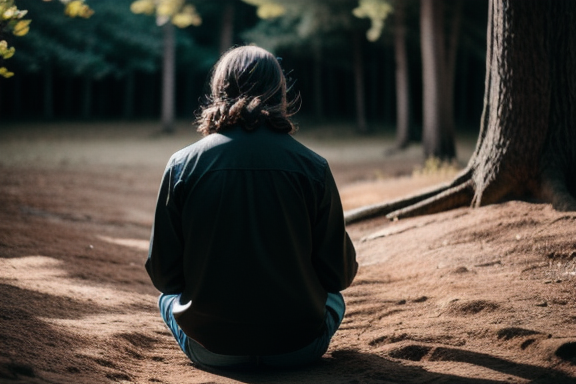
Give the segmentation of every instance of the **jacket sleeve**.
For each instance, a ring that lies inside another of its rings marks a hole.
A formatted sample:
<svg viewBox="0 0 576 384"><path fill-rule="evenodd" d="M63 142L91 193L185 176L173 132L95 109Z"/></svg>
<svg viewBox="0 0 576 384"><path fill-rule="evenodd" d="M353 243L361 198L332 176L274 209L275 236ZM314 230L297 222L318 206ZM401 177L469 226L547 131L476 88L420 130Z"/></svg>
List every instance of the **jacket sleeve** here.
<svg viewBox="0 0 576 384"><path fill-rule="evenodd" d="M181 212L178 208L175 193L176 187L174 177L174 167L168 166L164 174L159 191L151 237L148 258L145 265L147 271L155 287L163 293L181 293L184 288L183 261L183 238L181 222Z"/></svg>
<svg viewBox="0 0 576 384"><path fill-rule="evenodd" d="M329 292L338 292L348 287L352 282L356 274L358 266L356 259L356 254L353 244L346 231L342 206L339 194L332 173L327 165L325 176L324 188L313 227L313 234L314 248L312 262L323 287Z"/></svg>

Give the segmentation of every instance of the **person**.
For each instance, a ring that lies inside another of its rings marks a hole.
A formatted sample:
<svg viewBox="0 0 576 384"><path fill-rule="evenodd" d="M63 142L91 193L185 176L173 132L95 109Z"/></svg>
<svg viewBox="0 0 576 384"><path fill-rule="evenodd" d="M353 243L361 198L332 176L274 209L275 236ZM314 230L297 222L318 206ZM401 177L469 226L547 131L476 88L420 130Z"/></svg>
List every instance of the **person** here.
<svg viewBox="0 0 576 384"><path fill-rule="evenodd" d="M269 52L257 46L240 46L225 52L213 69L207 101L197 119L203 138L172 155L165 170L159 191L146 268L154 285L160 292L159 305L162 317L184 352L193 363L204 368L235 368L259 366L286 367L310 363L319 359L325 352L344 315L345 303L340 292L351 284L357 270L355 250L345 228L341 202L328 162L293 138L295 127L290 119L295 102L287 100L287 81L277 58Z"/></svg>

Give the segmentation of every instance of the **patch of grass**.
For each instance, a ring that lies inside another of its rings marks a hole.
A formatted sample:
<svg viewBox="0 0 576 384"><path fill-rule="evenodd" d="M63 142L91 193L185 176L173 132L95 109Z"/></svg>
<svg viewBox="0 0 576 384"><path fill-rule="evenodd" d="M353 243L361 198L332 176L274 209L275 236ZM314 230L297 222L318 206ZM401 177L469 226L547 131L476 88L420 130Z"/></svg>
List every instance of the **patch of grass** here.
<svg viewBox="0 0 576 384"><path fill-rule="evenodd" d="M436 157L429 157L425 162L423 166L419 166L415 167L412 173L412 177L431 176L452 176L460 171L460 167L456 160L447 161Z"/></svg>

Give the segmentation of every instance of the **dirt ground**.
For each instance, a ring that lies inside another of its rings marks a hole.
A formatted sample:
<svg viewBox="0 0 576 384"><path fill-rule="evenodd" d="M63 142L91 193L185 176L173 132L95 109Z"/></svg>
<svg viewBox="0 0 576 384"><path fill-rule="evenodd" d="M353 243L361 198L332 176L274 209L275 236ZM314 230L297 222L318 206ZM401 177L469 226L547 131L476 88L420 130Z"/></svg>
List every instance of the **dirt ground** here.
<svg viewBox="0 0 576 384"><path fill-rule="evenodd" d="M156 305L157 295L143 267L146 256L156 194L165 163L172 152L198 138L186 124L173 136L154 135L154 125L146 124L97 124L79 127L72 124L0 126L0 383L430 383L576 383L576 213L558 213L545 204L514 201L473 210L466 208L394 222L379 218L347 227L356 246L360 268L353 286L343 292L348 306L345 320L320 363L300 369L251 373L205 372L193 366L179 349L159 317ZM385 157L384 148L392 142L385 134L361 137L319 129L306 132L303 127L296 137L326 157L331 164L346 209L402 196L453 177L439 172L428 176L410 176L422 159L419 146ZM459 148L461 164L466 162L475 142L464 139Z"/></svg>

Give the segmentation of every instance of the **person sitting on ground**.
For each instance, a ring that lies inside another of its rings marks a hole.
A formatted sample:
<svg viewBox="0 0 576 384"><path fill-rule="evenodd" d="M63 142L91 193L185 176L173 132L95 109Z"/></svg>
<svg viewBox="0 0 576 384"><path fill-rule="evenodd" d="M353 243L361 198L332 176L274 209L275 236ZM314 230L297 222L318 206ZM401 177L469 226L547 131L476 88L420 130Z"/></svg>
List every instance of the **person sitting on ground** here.
<svg viewBox="0 0 576 384"><path fill-rule="evenodd" d="M352 283L358 267L354 247L346 231L340 197L327 161L294 139L295 127L290 119L293 102L288 102L286 79L278 60L269 52L257 46L242 46L231 49L223 55L213 69L207 101L198 118L199 130L205 137L172 155L166 167L159 191L146 269L154 285L160 292L159 305L162 317L184 352L193 363L201 367L237 368L262 365L280 367L302 365L318 360L325 352L344 315L345 303L340 292Z"/></svg>

